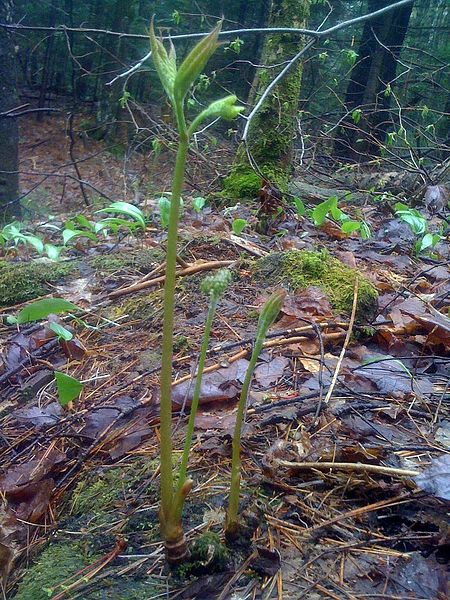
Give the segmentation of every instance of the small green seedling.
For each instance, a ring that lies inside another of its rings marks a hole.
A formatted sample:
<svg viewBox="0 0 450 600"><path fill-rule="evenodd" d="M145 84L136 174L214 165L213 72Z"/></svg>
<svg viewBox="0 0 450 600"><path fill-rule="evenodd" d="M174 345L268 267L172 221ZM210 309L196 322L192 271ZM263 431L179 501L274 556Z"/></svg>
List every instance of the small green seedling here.
<svg viewBox="0 0 450 600"><path fill-rule="evenodd" d="M78 398L84 386L79 380L61 372L56 371L54 372L59 402L63 408L67 406Z"/></svg>
<svg viewBox="0 0 450 600"><path fill-rule="evenodd" d="M232 225L232 230L235 235L240 236L247 225L248 224L246 220L241 218L237 218L233 220Z"/></svg>

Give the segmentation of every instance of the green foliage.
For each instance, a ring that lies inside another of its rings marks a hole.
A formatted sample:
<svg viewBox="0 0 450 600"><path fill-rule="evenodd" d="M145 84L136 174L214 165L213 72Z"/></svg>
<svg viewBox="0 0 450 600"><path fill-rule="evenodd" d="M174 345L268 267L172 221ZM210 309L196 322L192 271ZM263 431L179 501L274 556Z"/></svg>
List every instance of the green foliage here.
<svg viewBox="0 0 450 600"><path fill-rule="evenodd" d="M139 208L129 203L121 201L111 203L108 207L96 211L96 213L103 213L122 214L130 218L130 222L119 219L111 219L113 218L104 219L99 223L106 226L106 228L112 227L116 222L118 226L124 226L132 231L138 227L145 229L146 225L145 220L145 216Z"/></svg>
<svg viewBox="0 0 450 600"><path fill-rule="evenodd" d="M336 221L341 222L341 230L343 233L350 234L358 230L362 239L369 239L371 236L371 231L367 223L363 220L359 221L353 220L338 207L338 198L333 196L316 206L310 213L310 214L315 226L319 227L324 223L327 217L331 217Z"/></svg>
<svg viewBox="0 0 450 600"><path fill-rule="evenodd" d="M414 245L414 251L415 255L418 255L426 250L434 248L442 238L441 234L433 233L428 231L429 226L426 218L417 210L409 207L403 203L397 202L394 206L395 214L403 221L408 224L411 230L418 238Z"/></svg>
<svg viewBox="0 0 450 600"><path fill-rule="evenodd" d="M55 379L57 388L59 403L64 407L78 398L84 386L79 380L61 372L55 371Z"/></svg>
<svg viewBox="0 0 450 600"><path fill-rule="evenodd" d="M294 205L296 210L297 216L301 217L305 215L306 210L305 206L303 202L300 198L296 197L292 198L292 202Z"/></svg>

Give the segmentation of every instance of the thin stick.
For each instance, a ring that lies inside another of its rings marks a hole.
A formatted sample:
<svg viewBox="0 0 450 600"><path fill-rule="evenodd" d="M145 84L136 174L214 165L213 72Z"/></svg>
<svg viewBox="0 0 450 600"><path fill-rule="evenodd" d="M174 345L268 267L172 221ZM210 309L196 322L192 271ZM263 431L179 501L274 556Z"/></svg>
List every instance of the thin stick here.
<svg viewBox="0 0 450 600"><path fill-rule="evenodd" d="M328 404L335 387L343 360L349 343L351 338L352 333L356 315L358 296L359 281L357 277L355 282L353 302L352 311L350 320L349 325L342 349L340 354L338 360L333 376L330 386L325 397L323 401L324 404ZM320 406L319 404L317 415L320 411Z"/></svg>
<svg viewBox="0 0 450 600"><path fill-rule="evenodd" d="M140 282L121 289L115 290L108 295L109 298L114 298L140 291L161 283L165 282L166 275L163 275L147 281L140 280ZM180 270L176 272L176 276L182 276L191 275L202 271L216 269L231 266L236 261L214 261L196 264Z"/></svg>
<svg viewBox="0 0 450 600"><path fill-rule="evenodd" d="M322 471L326 471L331 469L335 469L343 471L358 472L364 472L403 477L414 477L420 475L419 471L376 465L360 463L325 462L305 462L301 463L282 460L276 460L277 465L298 470L307 470L314 469Z"/></svg>

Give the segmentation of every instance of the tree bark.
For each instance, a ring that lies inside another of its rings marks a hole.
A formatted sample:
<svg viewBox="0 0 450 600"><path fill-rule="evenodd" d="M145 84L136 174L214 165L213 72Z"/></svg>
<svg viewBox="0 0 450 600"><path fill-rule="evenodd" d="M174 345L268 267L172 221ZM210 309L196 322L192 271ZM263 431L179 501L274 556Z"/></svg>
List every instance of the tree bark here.
<svg viewBox="0 0 450 600"><path fill-rule="evenodd" d="M413 4L409 4L395 11L390 12L374 20L366 22L359 47L357 61L352 70L346 95L345 104L348 114L338 131L334 147L334 155L344 160L359 162L369 156L378 156L390 124L388 114L391 98L388 86L394 87L397 65L407 31ZM396 0L368 0L368 13L373 12L393 3ZM354 110L361 110L361 120L357 123L353 122L352 115Z"/></svg>
<svg viewBox="0 0 450 600"><path fill-rule="evenodd" d="M19 194L18 165L18 123L16 118L2 115L0 119L0 222L8 220L13 216L20 216L20 206L19 202L8 204L17 198ZM4 28L0 28L0 115L18 106L18 102L16 82L16 64L14 48L10 33ZM0 22L11 23L12 19L13 4L12 0L3 0L0 4Z"/></svg>
<svg viewBox="0 0 450 600"><path fill-rule="evenodd" d="M300 61L275 89L255 116L249 132L248 146L252 157L259 171L268 182L282 190L286 190L288 181L292 170L292 157L295 134L295 117L298 110L303 66ZM257 195L262 183L261 176L254 171L249 163L245 149L240 147L231 174L225 180L224 196L233 197L251 197ZM310 0L272 0L268 23L268 27L305 27L309 12ZM262 50L259 62L265 65L274 65L293 57L301 48L303 41L285 34L267 37ZM270 82L276 74L276 69L258 69L249 96L249 102L252 106L257 102Z"/></svg>

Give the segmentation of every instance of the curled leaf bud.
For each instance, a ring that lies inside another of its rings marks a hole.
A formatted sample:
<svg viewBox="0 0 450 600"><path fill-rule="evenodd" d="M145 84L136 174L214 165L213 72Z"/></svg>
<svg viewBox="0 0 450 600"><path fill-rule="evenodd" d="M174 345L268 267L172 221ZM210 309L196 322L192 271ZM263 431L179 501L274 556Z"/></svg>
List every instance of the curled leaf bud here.
<svg viewBox="0 0 450 600"><path fill-rule="evenodd" d="M218 46L217 40L222 24L220 21L217 26L195 46L184 60L177 72L174 84L174 95L179 102L183 100L191 86L200 74L207 62Z"/></svg>
<svg viewBox="0 0 450 600"><path fill-rule="evenodd" d="M269 328L275 321L282 307L286 294L285 290L277 290L268 298L264 304L258 320L258 335L265 336Z"/></svg>
<svg viewBox="0 0 450 600"><path fill-rule="evenodd" d="M209 294L211 298L218 299L222 295L229 284L231 280L231 272L227 269L222 269L213 275L207 277L202 281L201 285L201 289L204 293Z"/></svg>
<svg viewBox="0 0 450 600"><path fill-rule="evenodd" d="M176 62L176 55L174 47L172 43L168 54L163 44L156 36L154 30L153 17L152 19L149 34L153 62L161 82L166 93L170 100L173 100L174 84L177 73Z"/></svg>

